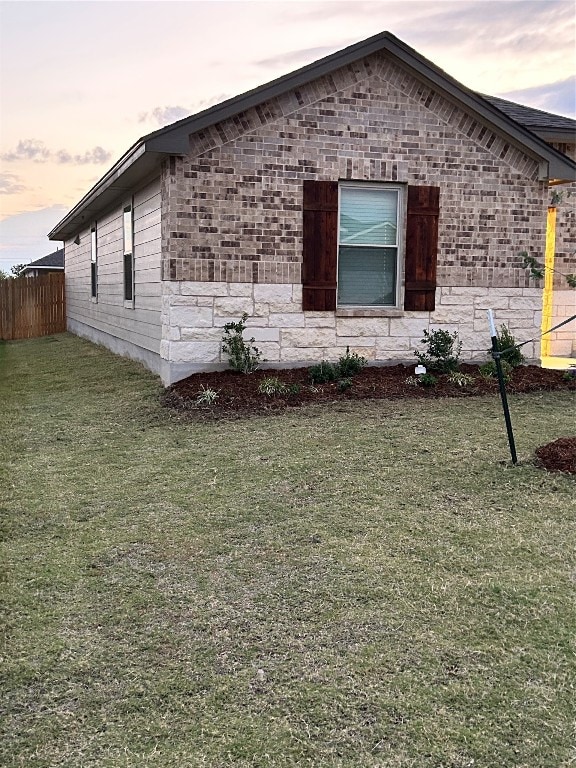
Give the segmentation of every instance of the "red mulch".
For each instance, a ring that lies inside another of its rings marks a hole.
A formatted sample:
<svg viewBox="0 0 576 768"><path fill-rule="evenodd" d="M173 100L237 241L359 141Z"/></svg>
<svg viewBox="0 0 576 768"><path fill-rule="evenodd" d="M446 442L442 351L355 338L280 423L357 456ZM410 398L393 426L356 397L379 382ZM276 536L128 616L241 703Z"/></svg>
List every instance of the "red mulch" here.
<svg viewBox="0 0 576 768"><path fill-rule="evenodd" d="M341 392L337 382L311 385L307 368L259 370L247 376L230 371L197 373L167 388L163 400L164 404L197 419L243 418L255 415L271 414L308 404L332 404L340 402L370 399L433 399L451 397L468 397L499 394L497 379L483 378L475 365L461 364L461 372L474 376L473 384L461 387L448 381L448 376L438 375L436 384L432 387L412 386L406 383L407 378L414 375L414 365L367 367L353 377L351 387ZM513 370L510 380L507 384L507 392L513 394L540 391L576 391L576 376L566 378L564 372L545 369L535 366L522 366ZM537 454L539 463L550 471L576 472L576 438L567 437L538 449ZM295 393L268 396L258 392L259 382L268 377L276 377L288 387L293 386L299 390ZM211 405L197 404L197 397L203 388L218 391L218 399Z"/></svg>
<svg viewBox="0 0 576 768"><path fill-rule="evenodd" d="M535 452L539 464L549 471L556 471L576 474L576 437L564 437L540 447Z"/></svg>

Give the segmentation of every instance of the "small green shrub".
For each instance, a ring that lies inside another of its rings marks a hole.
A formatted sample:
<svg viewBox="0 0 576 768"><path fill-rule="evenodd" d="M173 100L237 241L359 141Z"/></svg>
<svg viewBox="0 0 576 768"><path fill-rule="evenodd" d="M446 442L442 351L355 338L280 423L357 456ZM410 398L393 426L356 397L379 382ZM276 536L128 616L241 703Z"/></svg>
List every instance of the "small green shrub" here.
<svg viewBox="0 0 576 768"><path fill-rule="evenodd" d="M485 378L497 378L497 373L496 362L493 360L484 364L479 367L479 373ZM505 382L509 381L514 367L505 360L503 358L500 362L504 380Z"/></svg>
<svg viewBox="0 0 576 768"><path fill-rule="evenodd" d="M286 390L287 394L292 395L297 395L300 393L301 389L300 385L296 383L292 383L286 387Z"/></svg>
<svg viewBox="0 0 576 768"><path fill-rule="evenodd" d="M339 391L343 392L351 388L353 383L352 378L350 377L344 377L339 380L337 385L339 390Z"/></svg>
<svg viewBox="0 0 576 768"><path fill-rule="evenodd" d="M474 380L474 376L458 371L453 371L448 375L448 380L450 383L460 387L465 387L473 384Z"/></svg>
<svg viewBox="0 0 576 768"><path fill-rule="evenodd" d="M309 368L309 378L313 384L324 383L334 381L338 379L339 375L338 369L334 364L327 361L321 361L320 363Z"/></svg>
<svg viewBox="0 0 576 768"><path fill-rule="evenodd" d="M520 350L516 346L516 341L513 335L504 323L497 334L497 351L501 352L505 351L500 360L505 361L513 367L517 367L523 364L525 359ZM492 349L490 348L489 352L491 353Z"/></svg>
<svg viewBox="0 0 576 768"><path fill-rule="evenodd" d="M424 365L428 370L432 370L441 373L447 373L457 370L459 366L459 359L462 343L458 338L458 332L451 333L445 330L438 329L432 331L424 330L423 333L422 343L426 345L426 351L415 350L414 353L420 364Z"/></svg>
<svg viewBox="0 0 576 768"><path fill-rule="evenodd" d="M421 375L418 377L419 381L419 385L426 387L433 387L437 382L437 378L433 374L427 373Z"/></svg>
<svg viewBox="0 0 576 768"><path fill-rule="evenodd" d="M231 368L236 371L246 374L251 373L257 369L259 365L261 357L261 353L253 344L255 340L254 337L247 341L243 338L243 333L246 328L247 313L244 313L239 322L231 322L224 325L224 333L222 339L222 349L228 356L228 361Z"/></svg>
<svg viewBox="0 0 576 768"><path fill-rule="evenodd" d="M272 396L286 393L287 389L286 385L277 377L266 377L259 383L258 388L259 393L264 394L268 396Z"/></svg>
<svg viewBox="0 0 576 768"><path fill-rule="evenodd" d="M338 375L343 379L357 374L366 364L367 360L356 353L350 354L349 347L347 347L345 355L340 357L336 366L337 367Z"/></svg>
<svg viewBox="0 0 576 768"><path fill-rule="evenodd" d="M571 366L564 372L563 377L563 379L569 381L576 379L576 366Z"/></svg>
<svg viewBox="0 0 576 768"><path fill-rule="evenodd" d="M213 389L209 387L202 385L199 393L198 391L195 401L197 405L212 405L219 397L219 391Z"/></svg>

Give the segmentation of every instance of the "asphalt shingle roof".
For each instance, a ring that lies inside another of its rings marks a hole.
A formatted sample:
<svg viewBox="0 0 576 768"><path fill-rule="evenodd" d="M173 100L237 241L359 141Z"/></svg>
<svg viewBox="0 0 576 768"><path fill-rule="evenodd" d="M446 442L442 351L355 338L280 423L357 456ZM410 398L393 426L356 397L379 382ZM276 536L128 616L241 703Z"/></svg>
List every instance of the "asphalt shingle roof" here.
<svg viewBox="0 0 576 768"><path fill-rule="evenodd" d="M534 131L543 130L572 130L576 135L576 120L571 118L547 112L519 104L497 97L481 94L483 98L506 115L520 124L529 129Z"/></svg>
<svg viewBox="0 0 576 768"><path fill-rule="evenodd" d="M51 267L56 268L64 268L64 253L63 249L59 249L54 252L38 259L26 265L26 269L33 268L47 268Z"/></svg>

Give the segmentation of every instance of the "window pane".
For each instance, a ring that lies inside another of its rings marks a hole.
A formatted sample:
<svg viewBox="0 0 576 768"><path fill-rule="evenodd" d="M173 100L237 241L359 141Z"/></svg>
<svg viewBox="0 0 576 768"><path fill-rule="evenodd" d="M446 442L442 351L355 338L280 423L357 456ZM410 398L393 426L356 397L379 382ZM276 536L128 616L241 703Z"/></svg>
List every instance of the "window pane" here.
<svg viewBox="0 0 576 768"><path fill-rule="evenodd" d="M97 294L97 266L95 261L91 261L91 296L96 298Z"/></svg>
<svg viewBox="0 0 576 768"><path fill-rule="evenodd" d="M396 302L396 270L397 250L393 248L376 248L341 246L339 250L338 275L338 304L343 305L351 305L366 306L377 305L394 306Z"/></svg>
<svg viewBox="0 0 576 768"><path fill-rule="evenodd" d="M132 254L129 253L124 255L124 299L130 302L133 298L133 261Z"/></svg>
<svg viewBox="0 0 576 768"><path fill-rule="evenodd" d="M379 188L368 188L342 187L340 202L340 243L348 245L364 244L368 245L397 246L397 221L398 191Z"/></svg>

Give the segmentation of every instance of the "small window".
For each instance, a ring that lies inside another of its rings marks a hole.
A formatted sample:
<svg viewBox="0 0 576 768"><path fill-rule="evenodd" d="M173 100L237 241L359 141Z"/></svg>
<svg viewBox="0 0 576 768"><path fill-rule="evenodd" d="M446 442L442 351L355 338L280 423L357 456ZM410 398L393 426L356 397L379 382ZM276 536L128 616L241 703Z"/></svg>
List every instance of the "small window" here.
<svg viewBox="0 0 576 768"><path fill-rule="evenodd" d="M123 253L124 275L124 300L128 302L133 302L134 298L134 263L133 240L133 214L132 205L129 205L124 208L123 215Z"/></svg>
<svg viewBox="0 0 576 768"><path fill-rule="evenodd" d="M91 296L93 299L97 299L98 291L98 266L97 261L98 257L97 250L97 228L95 223L91 230Z"/></svg>
<svg viewBox="0 0 576 768"><path fill-rule="evenodd" d="M340 189L339 205L337 302L339 306L388 306L395 307L398 301L398 292L399 222L400 203L402 191L400 187L352 184L341 184Z"/></svg>

